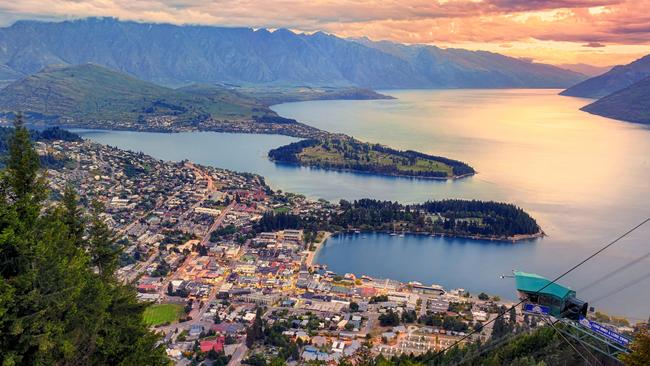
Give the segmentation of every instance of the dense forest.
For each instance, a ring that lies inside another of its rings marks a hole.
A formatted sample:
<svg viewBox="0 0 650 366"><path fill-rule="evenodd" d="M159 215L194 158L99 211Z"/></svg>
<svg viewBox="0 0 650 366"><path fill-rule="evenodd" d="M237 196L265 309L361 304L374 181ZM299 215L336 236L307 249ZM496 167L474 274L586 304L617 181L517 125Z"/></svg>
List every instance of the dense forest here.
<svg viewBox="0 0 650 366"><path fill-rule="evenodd" d="M278 116L268 115L264 115L262 116L256 116L255 115L254 120L259 123L278 124L294 124L298 123L295 119L291 119Z"/></svg>
<svg viewBox="0 0 650 366"><path fill-rule="evenodd" d="M267 212L256 225L257 231L268 231L289 228L302 228L314 230L340 231L354 229L380 231L433 233L463 236L478 236L488 238L506 239L519 235L535 235L540 233L541 229L534 219L523 210L515 205L489 201L447 200L426 202L421 204L405 205L395 202L370 199L364 199L356 201L340 201L338 209L328 214L323 213L301 216L285 213Z"/></svg>
<svg viewBox="0 0 650 366"><path fill-rule="evenodd" d="M308 139L289 144L269 151L268 155L273 161L285 163L297 164L328 169L342 169L386 175L418 177L425 178L444 178L459 177L474 174L474 169L465 163L443 157L430 155L410 150L402 151L377 144L364 143L351 138L332 137L324 139Z"/></svg>
<svg viewBox="0 0 650 366"><path fill-rule="evenodd" d="M0 365L169 365L163 346L158 346L158 337L150 332L143 319L143 313L147 304L137 302L135 289L118 281L115 277L120 251L113 234L99 215L104 211L97 204L89 215L84 213L78 204L77 197L72 187L67 188L60 204L47 205L48 190L45 179L40 170L39 160L21 116L18 116L7 143L9 153L4 171L0 176L0 250Z"/></svg>
<svg viewBox="0 0 650 366"><path fill-rule="evenodd" d="M32 141L51 141L55 140L72 141L81 141L82 139L78 134L56 127L52 127L42 130L29 130L29 134ZM6 154L9 150L9 139L14 133L14 128L10 127L0 127L0 154Z"/></svg>
<svg viewBox="0 0 650 366"><path fill-rule="evenodd" d="M55 140L74 141L81 141L81 137L79 135L57 127L53 127L42 130L30 130L29 134L32 141L51 141ZM1 159L9 152L9 138L14 134L14 129L10 127L0 127L0 167L4 167L4 163ZM60 157L56 157L51 155L44 155L39 158L41 166L45 168L58 169L62 168L66 164L67 160Z"/></svg>

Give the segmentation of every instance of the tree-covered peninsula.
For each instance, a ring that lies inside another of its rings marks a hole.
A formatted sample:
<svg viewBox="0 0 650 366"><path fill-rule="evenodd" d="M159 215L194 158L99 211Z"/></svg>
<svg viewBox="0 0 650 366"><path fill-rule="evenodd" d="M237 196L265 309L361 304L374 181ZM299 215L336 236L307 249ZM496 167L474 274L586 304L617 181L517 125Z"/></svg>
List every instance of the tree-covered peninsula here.
<svg viewBox="0 0 650 366"><path fill-rule="evenodd" d="M268 154L269 158L273 161L327 169L347 170L385 175L440 179L458 178L474 174L474 169L466 163L438 156L429 155L410 150L402 151L394 149L378 144L365 143L344 135L334 135L323 138L303 140L271 150Z"/></svg>
<svg viewBox="0 0 650 366"><path fill-rule="evenodd" d="M342 200L334 210L310 215L299 215L270 212L265 214L257 224L257 231L270 231L288 228L316 231L321 230L333 232L354 230L369 231L382 231L396 233L404 232L443 235L498 240L515 240L528 239L542 236L543 232L535 220L522 209L512 204L488 201L450 199L452 200L430 201L421 204L405 205L395 202L370 199L363 199L356 201Z"/></svg>

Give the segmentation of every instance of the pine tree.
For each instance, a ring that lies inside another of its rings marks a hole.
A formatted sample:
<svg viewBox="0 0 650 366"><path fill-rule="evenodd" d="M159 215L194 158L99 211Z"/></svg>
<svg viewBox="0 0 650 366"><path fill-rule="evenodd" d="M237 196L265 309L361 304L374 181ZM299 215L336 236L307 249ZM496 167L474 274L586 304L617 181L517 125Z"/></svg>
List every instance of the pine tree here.
<svg viewBox="0 0 650 366"><path fill-rule="evenodd" d="M9 158L7 163L5 179L9 186L9 199L11 199L18 215L19 222L28 228L32 227L35 223L39 215L42 202L45 200L47 193L46 184L43 176L39 173L40 165L39 157L33 147L30 138L29 132L25 126L22 114L18 114L14 122L14 133L9 142Z"/></svg>
<svg viewBox="0 0 650 366"><path fill-rule="evenodd" d="M100 275L104 278L109 278L113 277L118 264L119 251L116 246L116 241L112 232L101 218L101 214L105 209L98 201L93 202L91 221L90 223L88 244L91 257L91 265L98 269Z"/></svg>
<svg viewBox="0 0 650 366"><path fill-rule="evenodd" d="M83 247L84 243L83 239L85 223L85 219L79 204L77 195L72 185L67 185L64 190L62 198L62 202L64 217L64 222L68 228L68 233L70 238L77 247Z"/></svg>
<svg viewBox="0 0 650 366"><path fill-rule="evenodd" d="M94 222L89 230L89 242L83 243L84 223L78 220L83 216L76 208L76 197L69 192L63 204L45 210L43 203L47 195L45 180L39 170L39 159L32 145L20 114L16 119L14 133L10 141L10 154L6 168L0 176L0 365L165 365L170 364L162 348L157 346L157 337L147 329L142 316L146 304L138 304L134 288L119 283L113 275L115 267L115 252L111 233L103 222ZM96 267L101 274L93 272Z"/></svg>
<svg viewBox="0 0 650 366"><path fill-rule="evenodd" d="M247 329L247 334L246 343L247 347L251 348L254 344L256 342L263 339L264 337L263 321L262 317L263 315L263 311L261 307L258 307L256 311L256 316L254 320L252 325Z"/></svg>

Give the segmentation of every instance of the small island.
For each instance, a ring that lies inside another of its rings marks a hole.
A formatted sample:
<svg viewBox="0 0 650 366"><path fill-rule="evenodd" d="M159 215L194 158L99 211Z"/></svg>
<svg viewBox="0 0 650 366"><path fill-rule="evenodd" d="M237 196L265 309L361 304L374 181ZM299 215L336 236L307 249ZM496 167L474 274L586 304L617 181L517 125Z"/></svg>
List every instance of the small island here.
<svg viewBox="0 0 650 366"><path fill-rule="evenodd" d="M323 137L303 140L271 150L268 154L269 158L276 162L328 169L344 170L384 175L436 179L456 179L475 174L475 170L467 164L459 161L409 150L401 151L378 144L365 143L344 135L332 135Z"/></svg>

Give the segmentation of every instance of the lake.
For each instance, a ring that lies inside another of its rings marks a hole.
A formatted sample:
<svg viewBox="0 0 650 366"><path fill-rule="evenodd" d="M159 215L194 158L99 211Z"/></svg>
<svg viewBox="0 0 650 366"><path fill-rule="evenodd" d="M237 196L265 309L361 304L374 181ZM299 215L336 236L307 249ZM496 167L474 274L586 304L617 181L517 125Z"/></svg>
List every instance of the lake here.
<svg viewBox="0 0 650 366"><path fill-rule="evenodd" d="M333 132L343 132L365 141L377 142L403 149L412 149L465 161L479 171L476 176L456 181L433 181L328 171L274 164L265 157L268 150L297 139L280 136L204 133L161 134L113 131L85 133L86 137L122 148L141 151L165 160L189 159L199 163L262 174L274 188L332 200L368 197L411 202L445 198L485 199L512 202L522 207L535 217L548 235L544 240L515 244L413 236L400 237L375 234L364 237L336 236L329 240L316 259L336 271L440 284L446 287L463 287L473 292L482 291L510 298L514 297L512 280L499 280L499 275L518 269L554 277L650 215L650 130L642 126L603 118L578 111L589 100L558 96L556 90L402 90L384 92L398 98L394 100L360 101L321 101L281 104L272 108L281 115ZM648 260L632 262L649 253L650 225L635 232L561 281L578 290L590 285L580 296L606 311L646 319L650 308L650 280L638 281L648 277ZM593 281L628 264L627 268L593 286Z"/></svg>

